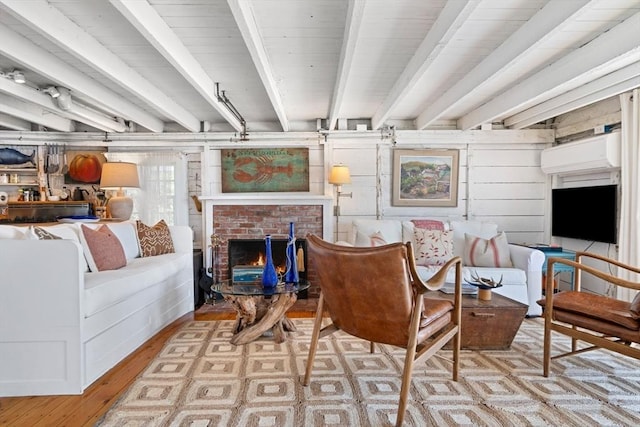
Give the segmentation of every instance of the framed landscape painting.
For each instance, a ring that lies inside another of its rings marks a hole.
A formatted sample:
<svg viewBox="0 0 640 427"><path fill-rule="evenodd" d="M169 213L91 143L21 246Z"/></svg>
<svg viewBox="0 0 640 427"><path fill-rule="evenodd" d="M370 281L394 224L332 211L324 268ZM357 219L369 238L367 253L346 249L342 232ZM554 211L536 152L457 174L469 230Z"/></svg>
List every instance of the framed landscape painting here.
<svg viewBox="0 0 640 427"><path fill-rule="evenodd" d="M430 149L410 150L393 150L393 198L392 205L397 206L415 206L444 207L457 206L459 155L459 150Z"/></svg>

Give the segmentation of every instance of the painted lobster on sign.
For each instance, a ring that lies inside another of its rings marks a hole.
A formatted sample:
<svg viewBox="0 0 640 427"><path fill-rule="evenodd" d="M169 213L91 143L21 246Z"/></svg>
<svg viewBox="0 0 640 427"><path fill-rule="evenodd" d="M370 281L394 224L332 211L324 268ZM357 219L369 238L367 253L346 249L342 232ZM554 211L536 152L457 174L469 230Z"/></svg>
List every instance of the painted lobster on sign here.
<svg viewBox="0 0 640 427"><path fill-rule="evenodd" d="M274 165L272 156L259 156L257 157L242 157L235 159L234 164L236 169L233 174L234 179L239 182L246 183L252 182L263 183L270 181L277 174L285 174L290 178L293 174L293 165L289 163L283 166Z"/></svg>

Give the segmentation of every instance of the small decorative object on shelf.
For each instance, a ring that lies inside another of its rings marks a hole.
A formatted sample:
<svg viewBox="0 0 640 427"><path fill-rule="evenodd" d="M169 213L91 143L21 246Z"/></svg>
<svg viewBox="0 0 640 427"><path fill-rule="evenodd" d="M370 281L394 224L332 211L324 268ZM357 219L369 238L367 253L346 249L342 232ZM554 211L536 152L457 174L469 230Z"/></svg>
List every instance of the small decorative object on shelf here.
<svg viewBox="0 0 640 427"><path fill-rule="evenodd" d="M262 276L262 284L264 288L273 288L277 286L278 282L278 276L273 262L271 244L271 235L265 235L266 254L266 258Z"/></svg>
<svg viewBox="0 0 640 427"><path fill-rule="evenodd" d="M476 273L475 277L472 273L471 276L472 281L464 280L469 284L478 287L478 299L487 301L491 299L491 290L501 287L502 285L503 276L501 276L499 281L497 282L491 278L487 278L479 277Z"/></svg>
<svg viewBox="0 0 640 427"><path fill-rule="evenodd" d="M299 276L297 262L296 244L296 240L294 230L294 223L290 221L289 227L289 231L288 240L286 248L286 269L284 283L299 283Z"/></svg>

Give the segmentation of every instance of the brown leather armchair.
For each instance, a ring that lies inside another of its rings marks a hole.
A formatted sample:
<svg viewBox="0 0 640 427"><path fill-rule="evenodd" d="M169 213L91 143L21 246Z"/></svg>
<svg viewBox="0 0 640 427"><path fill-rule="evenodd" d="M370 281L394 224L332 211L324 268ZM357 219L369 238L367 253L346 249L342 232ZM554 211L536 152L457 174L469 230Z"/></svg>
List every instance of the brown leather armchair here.
<svg viewBox="0 0 640 427"><path fill-rule="evenodd" d="M339 330L371 342L371 352L374 352L374 343L383 343L405 348L406 352L396 423L399 427L403 422L411 380L413 362L432 356L451 340L453 347L453 380L457 382L459 367L461 304L461 260L458 256L445 263L433 278L425 283L417 276L411 244L395 243L377 247L351 247L332 244L310 234L307 238L308 260L315 268L321 291L318 303L303 385L308 386L319 339ZM453 266L456 270L455 295L453 301L431 299L425 305L424 292L438 289L444 284L447 271ZM322 327L325 306L331 319L332 324Z"/></svg>
<svg viewBox="0 0 640 427"><path fill-rule="evenodd" d="M633 343L640 343L640 293L632 303L610 297L582 291L581 282L583 274L588 274L601 279L613 286L613 296L618 287L640 290L640 283L621 279L610 273L618 269L640 274L640 269L597 254L585 252L576 252L575 261L566 259L552 257L548 259L545 288L545 297L537 302L543 307L545 320L543 366L543 376L548 377L551 360L600 348L607 349L628 356L640 359L640 349ZM574 267L575 271L574 275L575 281L573 290L554 293L553 268L555 264L563 264ZM571 351L551 356L552 331L572 337ZM578 341L583 341L592 345L578 349ZM599 265L598 269L592 265ZM587 266L586 261L592 264Z"/></svg>

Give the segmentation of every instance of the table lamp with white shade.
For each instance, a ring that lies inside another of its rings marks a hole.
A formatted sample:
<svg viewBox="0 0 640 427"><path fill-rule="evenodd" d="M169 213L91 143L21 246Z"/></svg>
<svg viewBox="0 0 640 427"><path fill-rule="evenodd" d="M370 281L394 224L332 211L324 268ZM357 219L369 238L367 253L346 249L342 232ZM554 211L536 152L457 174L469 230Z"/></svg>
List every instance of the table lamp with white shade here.
<svg viewBox="0 0 640 427"><path fill-rule="evenodd" d="M133 210L133 200L124 194L123 188L140 188L137 166L135 163L123 162L107 162L102 165L102 172L100 186L103 189L117 189L116 196L111 197L108 201L107 206L107 210L112 218L125 219L129 219Z"/></svg>

